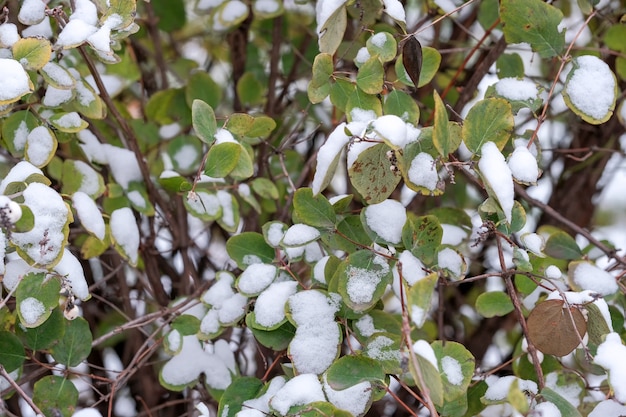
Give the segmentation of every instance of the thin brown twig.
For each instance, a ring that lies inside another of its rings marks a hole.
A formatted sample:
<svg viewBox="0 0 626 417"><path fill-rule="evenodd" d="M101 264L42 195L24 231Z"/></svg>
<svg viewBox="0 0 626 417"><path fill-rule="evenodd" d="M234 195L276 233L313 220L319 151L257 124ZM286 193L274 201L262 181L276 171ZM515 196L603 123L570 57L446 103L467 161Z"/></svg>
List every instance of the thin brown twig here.
<svg viewBox="0 0 626 417"><path fill-rule="evenodd" d="M38 415L44 416L43 413L34 402L29 395L25 393L21 387L16 383L6 370L4 366L0 364L0 374L15 390L22 398L33 410Z"/></svg>

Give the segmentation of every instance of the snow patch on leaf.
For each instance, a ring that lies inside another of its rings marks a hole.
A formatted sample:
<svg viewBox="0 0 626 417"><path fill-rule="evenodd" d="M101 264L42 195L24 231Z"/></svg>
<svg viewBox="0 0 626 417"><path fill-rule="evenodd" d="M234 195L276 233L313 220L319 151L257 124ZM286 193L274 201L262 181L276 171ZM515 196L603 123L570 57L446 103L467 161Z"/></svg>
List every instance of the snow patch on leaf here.
<svg viewBox="0 0 626 417"><path fill-rule="evenodd" d="M481 149L481 157L478 164L479 169L486 183L493 192L505 215L507 221L510 223L512 219L512 211L514 203L514 191L512 175L511 171L502 154L495 143L491 142L486 142Z"/></svg>

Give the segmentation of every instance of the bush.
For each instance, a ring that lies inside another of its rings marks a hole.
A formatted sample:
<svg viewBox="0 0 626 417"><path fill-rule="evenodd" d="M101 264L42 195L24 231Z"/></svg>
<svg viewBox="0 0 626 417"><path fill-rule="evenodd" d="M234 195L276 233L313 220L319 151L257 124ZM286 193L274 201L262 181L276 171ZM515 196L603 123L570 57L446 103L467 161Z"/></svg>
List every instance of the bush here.
<svg viewBox="0 0 626 417"><path fill-rule="evenodd" d="M0 414L60 416L303 415L581 416L626 414L626 368L613 358L624 355L624 298L623 215L611 184L618 182L626 111L623 102L626 43L623 4L617 1L544 2L540 0L426 1L371 0L351 1L95 0L5 1L0 29L1 182L0 211L3 297L0 301Z"/></svg>

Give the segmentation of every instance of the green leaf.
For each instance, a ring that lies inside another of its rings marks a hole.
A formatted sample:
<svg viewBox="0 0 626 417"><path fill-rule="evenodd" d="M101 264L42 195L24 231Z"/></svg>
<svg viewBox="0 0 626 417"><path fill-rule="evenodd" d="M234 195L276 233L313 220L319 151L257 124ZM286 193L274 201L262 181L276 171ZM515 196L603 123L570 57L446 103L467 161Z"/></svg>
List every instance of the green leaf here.
<svg viewBox="0 0 626 417"><path fill-rule="evenodd" d="M599 58L591 55L584 55L573 59L573 67L567 76L565 86L562 92L566 105L586 122L596 125L604 123L610 119L614 110L618 93L617 80L611 68ZM594 93L589 95L589 87L593 85Z"/></svg>
<svg viewBox="0 0 626 417"><path fill-rule="evenodd" d="M482 100L475 104L469 111L462 127L462 134L463 140L470 151L476 154L480 154L480 149L485 142L490 141L494 142L501 151L509 139L514 127L514 120L510 103L504 99L494 98Z"/></svg>
<svg viewBox="0 0 626 417"><path fill-rule="evenodd" d="M70 195L78 191L83 191L91 197L95 199L101 196L105 191L105 187L104 180L101 174L94 169L88 164L82 161L67 159L63 162L62 171L62 193Z"/></svg>
<svg viewBox="0 0 626 417"><path fill-rule="evenodd" d="M392 60L396 57L397 49L397 43L392 34L385 32L379 32L369 37L366 43L366 47L371 56L378 56L382 62L388 62Z"/></svg>
<svg viewBox="0 0 626 417"><path fill-rule="evenodd" d="M409 218L402 231L402 240L406 249L410 250L412 254L422 261L425 265L432 265L435 261L438 248L441 244L441 240L443 236L443 229L437 218L432 215L428 215L415 218Z"/></svg>
<svg viewBox="0 0 626 417"><path fill-rule="evenodd" d="M4 367L7 372L11 372L19 368L23 363L25 359L25 352L22 343L15 334L7 331L0 331L0 364Z"/></svg>
<svg viewBox="0 0 626 417"><path fill-rule="evenodd" d="M349 98L346 107L346 113L348 121L352 121L352 110L356 109L368 111L372 111L376 117L382 115L382 105L380 100L375 95L371 95L364 92L359 88L356 88Z"/></svg>
<svg viewBox="0 0 626 417"><path fill-rule="evenodd" d="M246 314L246 325L252 332L256 340L262 345L275 351L282 351L286 349L295 335L296 330L294 326L288 321L285 322L277 328L271 331L262 329L256 323L253 312Z"/></svg>
<svg viewBox="0 0 626 417"><path fill-rule="evenodd" d="M497 59L496 64L496 69L498 76L500 79L509 77L514 78L520 78L524 77L524 65L522 59L519 54L515 53L509 54L503 54Z"/></svg>
<svg viewBox="0 0 626 417"><path fill-rule="evenodd" d="M207 72L203 71L198 71L191 74L185 88L185 98L188 106L193 109L193 104L195 100L200 100L207 104L212 108L215 108L219 106L222 100L223 92L221 86L215 82ZM169 0L159 0L165 2ZM206 109L202 109L202 111L206 111Z"/></svg>
<svg viewBox="0 0 626 417"><path fill-rule="evenodd" d="M39 326L34 328L28 328L20 326L16 327L16 331L25 342L28 347L33 351L49 349L55 342L63 337L65 330L65 320L60 308L56 308L52 312L49 318Z"/></svg>
<svg viewBox="0 0 626 417"><path fill-rule="evenodd" d="M416 384L422 392L428 390L430 396L433 402L436 406L440 406L444 404L444 390L441 372L427 359L418 353L414 356L417 358L417 364L409 363L409 369ZM423 378L422 383L416 374L415 366L419 367L419 369Z"/></svg>
<svg viewBox="0 0 626 417"><path fill-rule="evenodd" d="M79 393L75 386L69 379L59 376L48 375L42 378L34 384L33 395L33 401L41 410L47 416L56 416L70 417L74 414L78 400Z"/></svg>
<svg viewBox="0 0 626 417"><path fill-rule="evenodd" d="M596 304L597 303L590 303L585 305L585 309L587 310L587 331L589 336L589 340L588 344L598 346L603 342L603 337L611 331L602 313Z"/></svg>
<svg viewBox="0 0 626 417"><path fill-rule="evenodd" d="M13 58L22 64L26 70L39 70L49 62L52 54L52 48L50 43L47 39L40 37L26 37L18 40L12 45L12 50Z"/></svg>
<svg viewBox="0 0 626 417"><path fill-rule="evenodd" d="M383 106L383 111L385 114L396 115L408 123L415 124L419 124L420 111L416 101L410 96L404 92L399 90L394 90L387 94Z"/></svg>
<svg viewBox="0 0 626 417"><path fill-rule="evenodd" d="M136 0L106 0L106 4L102 4L104 0L100 0L100 9L103 14L99 21L102 26L111 16L117 15L117 19L121 18L121 22L116 26L110 29L121 29L127 27L133 23L136 15Z"/></svg>
<svg viewBox="0 0 626 417"><path fill-rule="evenodd" d="M438 280L438 276L436 273L432 273L418 281L408 289L408 304L407 306L409 315L413 323L419 328L423 326L427 318L431 306L432 298Z"/></svg>
<svg viewBox="0 0 626 417"><path fill-rule="evenodd" d="M308 417L325 417L329 416L338 417L352 417L353 415L349 412L335 407L332 403L324 401L320 401L298 406L294 406L290 408L288 414L289 416Z"/></svg>
<svg viewBox="0 0 626 417"><path fill-rule="evenodd" d="M259 379L252 377L239 377L234 379L222 395L220 399L217 414L222 417L234 417L238 412L242 410L243 402L252 398L256 398L263 387L263 383Z"/></svg>
<svg viewBox="0 0 626 417"><path fill-rule="evenodd" d="M53 347L51 352L53 356L58 362L70 367L76 366L86 359L91 351L92 337L88 322L80 316L74 320L66 322L66 329L65 333L58 343Z"/></svg>
<svg viewBox="0 0 626 417"><path fill-rule="evenodd" d="M33 114L33 113L27 110L21 110L13 113L2 121L2 141L11 154L16 157L22 157L27 136L35 127L39 126L39 121Z"/></svg>
<svg viewBox="0 0 626 417"><path fill-rule="evenodd" d="M484 0L480 2L478 13L478 20L482 27L486 30L491 28L496 22L499 18L499 0ZM501 30L501 24L497 26Z"/></svg>
<svg viewBox="0 0 626 417"><path fill-rule="evenodd" d="M21 204L20 207L22 211L22 215L18 221L14 224L13 231L19 233L25 233L30 231L34 228L35 222L35 217L32 211L28 206Z"/></svg>
<svg viewBox="0 0 626 417"><path fill-rule="evenodd" d="M449 153L451 152L450 141L450 136L448 126L448 117L446 108L437 91L435 89L434 94L434 100L435 106L433 128L433 142L439 153L442 157L447 158Z"/></svg>
<svg viewBox="0 0 626 417"><path fill-rule="evenodd" d="M251 187L254 192L261 197L266 199L277 200L279 197L279 193L278 189L274 183L267 178L259 177L254 179L251 183Z"/></svg>
<svg viewBox="0 0 626 417"><path fill-rule="evenodd" d="M400 349L403 344L401 335L385 332L377 332L368 339L364 345L364 351L367 356L379 362L383 367L384 372L387 374L400 374L404 371L401 367L401 356Z"/></svg>
<svg viewBox="0 0 626 417"><path fill-rule="evenodd" d="M473 377L475 368L475 360L472 354L467 350L465 346L459 343L451 341L446 341L445 344L441 341L436 341L431 344L437 358L442 375L442 379L444 387L444 399L446 403L462 397L466 398L468 389Z"/></svg>
<svg viewBox="0 0 626 417"><path fill-rule="evenodd" d="M58 113L49 118L49 122L59 131L67 133L76 133L88 127L90 125L84 120L75 112L69 113Z"/></svg>
<svg viewBox="0 0 626 417"><path fill-rule="evenodd" d="M527 0L523 1L509 0L502 0L500 7L500 17L504 25L503 30L507 43L516 43L525 42L530 44L533 50L543 58L549 58L557 56L562 52L565 43L564 36L564 31L559 32L558 27L564 17L561 11L553 6L540 0Z"/></svg>
<svg viewBox="0 0 626 417"><path fill-rule="evenodd" d="M337 233L329 235L323 235L322 238L331 248L345 251L349 253L353 252L365 246L373 244L371 239L365 230L363 224L359 215L347 215L337 225Z"/></svg>
<svg viewBox="0 0 626 417"><path fill-rule="evenodd" d="M246 180L254 175L254 151L250 145L246 143L240 144L241 150L237 163L233 170L230 172L230 176L234 179L240 181Z"/></svg>
<svg viewBox="0 0 626 417"><path fill-rule="evenodd" d="M157 25L159 29L165 32L172 32L183 28L186 22L185 2L182 0L151 0L151 5L157 18Z"/></svg>
<svg viewBox="0 0 626 417"><path fill-rule="evenodd" d="M340 358L331 365L326 372L326 380L333 390L343 390L351 387L365 381L372 382L383 382L385 379L385 373L380 363L368 357L360 355L348 355Z"/></svg>
<svg viewBox="0 0 626 417"><path fill-rule="evenodd" d="M435 49L431 47L423 47L422 50L422 70L420 74L419 82L417 87L419 88L431 82L434 77L438 72L442 57L440 53Z"/></svg>
<svg viewBox="0 0 626 417"><path fill-rule="evenodd" d="M212 146L209 150L206 161L205 174L211 177L218 178L224 178L236 167L241 153L243 149L240 144L232 142L223 142Z"/></svg>
<svg viewBox="0 0 626 417"><path fill-rule="evenodd" d="M236 89L238 96L242 103L252 106L263 103L266 95L266 87L257 77L253 72L245 72L237 82Z"/></svg>
<svg viewBox="0 0 626 417"><path fill-rule="evenodd" d="M325 22L318 22L318 26L320 29L318 32L318 43L320 52L332 55L336 52L343 38L347 25L347 15L345 5L341 5Z"/></svg>
<svg viewBox="0 0 626 417"><path fill-rule="evenodd" d="M368 251L359 251L350 254L346 260L342 262L337 272L339 277L338 286L338 291L346 305L355 312L361 312L366 311L375 305L384 294L387 285L391 282L392 276L391 269L385 259Z"/></svg>
<svg viewBox="0 0 626 417"><path fill-rule="evenodd" d="M476 300L476 311L484 317L489 318L499 316L503 316L513 311L514 307L510 297L505 292L495 291L481 293Z"/></svg>
<svg viewBox="0 0 626 417"><path fill-rule="evenodd" d="M345 113L346 111L348 101L350 96L355 93L356 88L354 83L352 81L341 78L336 78L334 84L333 82L330 88L330 99L332 104Z"/></svg>
<svg viewBox="0 0 626 417"><path fill-rule="evenodd" d="M193 127L196 134L202 141L210 145L215 139L215 134L217 131L217 125L215 115L212 107L204 101L196 99L192 103L192 117Z"/></svg>
<svg viewBox="0 0 626 417"><path fill-rule="evenodd" d="M274 261L275 253L274 249L266 243L262 234L254 232L245 232L238 235L232 236L227 242L226 247L228 254L237 264L239 268L244 269L256 258L262 262L270 264Z"/></svg>
<svg viewBox="0 0 626 417"><path fill-rule="evenodd" d="M324 229L331 229L335 227L336 215L332 206L324 196L320 194L314 196L310 188L300 188L295 192L293 200L294 212L294 219L311 226Z"/></svg>
<svg viewBox="0 0 626 417"><path fill-rule="evenodd" d="M30 328L38 326L48 319L53 309L58 306L59 300L60 283L58 279L51 276L46 277L46 273L29 273L22 278L17 288L16 295L17 313L23 326Z"/></svg>
<svg viewBox="0 0 626 417"><path fill-rule="evenodd" d="M570 401L567 400L559 394L550 388L544 387L539 394L542 397L546 400L554 404L559 410L562 416L575 417L582 417L582 415L577 408L572 405Z"/></svg>
<svg viewBox="0 0 626 417"><path fill-rule="evenodd" d="M391 149L385 144L377 144L361 152L354 163L349 168L348 172L351 183L361 196L366 204L374 204L379 203L387 199L396 188L401 179L401 175L397 172L391 170L391 163L386 153Z"/></svg>
<svg viewBox="0 0 626 417"><path fill-rule="evenodd" d="M382 90L384 78L384 71L382 63L378 56L372 56L359 68L356 79L357 86L363 91L368 94L379 94Z"/></svg>
<svg viewBox="0 0 626 417"><path fill-rule="evenodd" d="M178 317L171 323L171 327L179 332L182 336L193 335L197 333L200 329L200 320L196 317L192 315L188 314L183 314Z"/></svg>
<svg viewBox="0 0 626 417"><path fill-rule="evenodd" d="M277 125L275 120L265 115L261 115L254 117L253 123L250 129L245 134L246 137L251 138L257 138L261 137L263 138L269 136L271 132L273 132Z"/></svg>
<svg viewBox="0 0 626 417"><path fill-rule="evenodd" d="M575 240L570 235L563 231L557 231L549 235L545 245L544 253L551 257L559 259L568 259L568 260L581 258L583 254Z"/></svg>

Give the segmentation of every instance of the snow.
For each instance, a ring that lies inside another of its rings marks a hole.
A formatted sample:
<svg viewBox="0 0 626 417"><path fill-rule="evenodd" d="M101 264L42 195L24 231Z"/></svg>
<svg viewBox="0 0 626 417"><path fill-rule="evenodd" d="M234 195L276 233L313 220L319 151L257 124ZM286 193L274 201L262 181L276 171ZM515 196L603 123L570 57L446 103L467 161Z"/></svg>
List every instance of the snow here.
<svg viewBox="0 0 626 417"><path fill-rule="evenodd" d="M608 371L609 381L616 400L622 403L626 403L626 362L615 358L624 358L626 355L626 347L622 342L619 334L612 332L606 335L605 341L598 346L597 352L593 362L598 365L604 368Z"/></svg>
<svg viewBox="0 0 626 417"><path fill-rule="evenodd" d="M86 38L87 41L91 46L99 51L106 53L111 53L111 27L105 25Z"/></svg>
<svg viewBox="0 0 626 417"><path fill-rule="evenodd" d="M71 100L73 97L73 91L70 89L58 89L54 87L49 85L46 89L46 91L42 102L44 106L49 107L56 107Z"/></svg>
<svg viewBox="0 0 626 417"><path fill-rule="evenodd" d="M527 80L521 80L511 77L507 77L499 80L495 85L495 87L497 94L509 100L513 100L522 101L536 99L538 94L537 86L534 82Z"/></svg>
<svg viewBox="0 0 626 417"><path fill-rule="evenodd" d="M380 32L376 34L372 36L371 36L370 40L373 45L379 48L383 47L387 39L385 32ZM390 115L392 116L381 116L384 117L394 117L400 119L396 116Z"/></svg>
<svg viewBox="0 0 626 417"><path fill-rule="evenodd" d="M316 30L319 36L321 34L324 26L329 18L340 8L344 6L347 2L347 0L319 0L316 5L316 16L317 28Z"/></svg>
<svg viewBox="0 0 626 417"><path fill-rule="evenodd" d="M366 109L356 107L350 110L350 118L351 122L369 122L377 118L376 112L374 110Z"/></svg>
<svg viewBox="0 0 626 417"><path fill-rule="evenodd" d="M369 50L365 47L361 47L357 52L356 57L355 55L354 61L357 66L361 66L362 65L371 58L371 56Z"/></svg>
<svg viewBox="0 0 626 417"><path fill-rule="evenodd" d="M37 299L32 297L28 297L20 302L19 308L23 319L26 325L32 325L36 323L46 311L45 307L43 303Z"/></svg>
<svg viewBox="0 0 626 417"><path fill-rule="evenodd" d="M52 135L50 130L43 126L37 126L27 136L25 151L25 158L34 165L38 167L41 167L47 164L56 149L57 144L56 140Z"/></svg>
<svg viewBox="0 0 626 417"><path fill-rule="evenodd" d="M75 0L75 6L74 10L69 19L70 21L77 20L82 20L84 23L95 26L98 22L97 9L95 4L90 0Z"/></svg>
<svg viewBox="0 0 626 417"><path fill-rule="evenodd" d="M309 373L305 373L296 376L290 380L281 388L276 393L270 401L270 406L282 415L287 415L290 408L294 406L305 405L313 402L326 400L323 393L322 386L316 375Z"/></svg>
<svg viewBox="0 0 626 417"><path fill-rule="evenodd" d="M97 98L94 92L87 86L89 85L81 81L76 84L75 93L76 91L76 97L79 103L84 106L90 106L92 102L94 102ZM103 80L105 79L105 76L102 76ZM78 75L76 78L79 79Z"/></svg>
<svg viewBox="0 0 626 417"><path fill-rule="evenodd" d="M104 145L101 144L96 136L89 130L85 129L77 133L77 136L82 143L80 146L85 155L90 162L95 162L99 164L108 164L107 152L103 149ZM114 152L112 156L117 156Z"/></svg>
<svg viewBox="0 0 626 417"><path fill-rule="evenodd" d="M277 275L277 269L274 265L259 263L255 263L247 267L239 277L237 282L237 286L240 292L246 295L251 296L258 294L269 286Z"/></svg>
<svg viewBox="0 0 626 417"><path fill-rule="evenodd" d="M537 404L534 408L534 414L543 417L561 417L561 413L555 404L551 402L545 402Z"/></svg>
<svg viewBox="0 0 626 417"><path fill-rule="evenodd" d="M355 416L363 415L365 412L372 394L372 386L369 381L365 381L345 389L341 390L334 390L327 382L325 375L323 378L323 388L329 401L338 408L349 412Z"/></svg>
<svg viewBox="0 0 626 417"><path fill-rule="evenodd" d="M283 238L285 231L284 229L285 225L281 222L272 222L267 229L267 234L266 238L271 247L278 247Z"/></svg>
<svg viewBox="0 0 626 417"><path fill-rule="evenodd" d="M532 154L526 146L517 146L509 158L508 165L512 174L515 179L522 183L529 184L535 184L539 176L540 171L539 170L536 157Z"/></svg>
<svg viewBox="0 0 626 417"><path fill-rule="evenodd" d="M590 290L605 296L613 294L618 291L618 285L615 277L609 273L590 263L583 262L577 264L574 269L572 279L575 284L584 290Z"/></svg>
<svg viewBox="0 0 626 417"><path fill-rule="evenodd" d="M329 136L324 144L319 148L317 155L317 160L316 171L311 185L314 196L315 195L322 191L323 182L328 173L333 161L339 154L350 139L345 133L346 123L344 122L337 126Z"/></svg>
<svg viewBox="0 0 626 417"><path fill-rule="evenodd" d="M553 265L549 265L544 271L546 278L553 279L560 279L562 276L562 272L557 266Z"/></svg>
<svg viewBox="0 0 626 417"><path fill-rule="evenodd" d="M272 284L258 296L254 307L256 322L261 325L266 327L270 327L280 324L285 318L285 305L289 297L297 292L298 283L294 281L286 281Z"/></svg>
<svg viewBox="0 0 626 417"><path fill-rule="evenodd" d="M254 7L256 11L263 13L269 13L267 14L273 13L278 11L280 7L280 3L276 0L256 0L254 3Z"/></svg>
<svg viewBox="0 0 626 417"><path fill-rule="evenodd" d="M44 65L41 70L61 88L65 88L67 89L75 87L75 82L74 78L70 75L68 71L58 64L51 61Z"/></svg>
<svg viewBox="0 0 626 417"><path fill-rule="evenodd" d="M494 142L489 141L484 144L481 149L481 157L478 164L479 169L484 179L494 193L505 215L507 221L510 223L512 218L512 210L514 202L514 190L511 170L506 163L504 157Z"/></svg>
<svg viewBox="0 0 626 417"><path fill-rule="evenodd" d="M97 409L93 408L85 408L78 411L76 411L73 415L72 413L72 417L102 417L102 415Z"/></svg>
<svg viewBox="0 0 626 417"><path fill-rule="evenodd" d="M459 385L463 382L463 378L462 369L460 363L454 358L450 356L444 356L441 360L441 367L444 374L449 382L453 385Z"/></svg>
<svg viewBox="0 0 626 417"><path fill-rule="evenodd" d="M598 417L615 416L619 416L626 415L626 405L619 404L617 401L610 399L599 402L587 417Z"/></svg>
<svg viewBox="0 0 626 417"><path fill-rule="evenodd" d="M16 25L12 23L4 23L0 25L0 46L9 48L16 42L20 39L17 29Z"/></svg>
<svg viewBox="0 0 626 417"><path fill-rule="evenodd" d="M66 248L64 248L62 257L53 270L59 275L66 278L71 286L72 292L75 296L81 300L86 300L90 297L89 290L82 266L77 258Z"/></svg>
<svg viewBox="0 0 626 417"><path fill-rule="evenodd" d="M401 203L395 200L388 199L379 203L365 207L365 218L367 226L380 237L391 244L396 244L401 241L402 231L407 218L406 209Z"/></svg>
<svg viewBox="0 0 626 417"><path fill-rule="evenodd" d="M420 356L425 359L433 365L435 369L439 371L439 368L436 356L432 347L428 342L422 339L423 340L419 340L413 344L413 351Z"/></svg>
<svg viewBox="0 0 626 417"><path fill-rule="evenodd" d="M270 400L286 383L284 376L275 376L269 383L264 393L260 397L244 401L242 405L242 411L253 411L260 412L262 416L268 415L270 411L269 404ZM240 411L236 416L241 417L243 416Z"/></svg>
<svg viewBox="0 0 626 417"><path fill-rule="evenodd" d="M221 220L223 224L229 227L235 227L235 220L233 208L233 199L230 193L224 190L217 190L216 196L219 202L222 209L222 215Z"/></svg>
<svg viewBox="0 0 626 417"><path fill-rule="evenodd" d="M402 4L399 0L383 0L384 8L386 13L394 20L406 23L406 14L404 8Z"/></svg>
<svg viewBox="0 0 626 417"><path fill-rule="evenodd" d="M144 198L140 192L136 190L134 190L127 193L127 197L131 204L138 209L145 209L146 207L146 202Z"/></svg>
<svg viewBox="0 0 626 417"><path fill-rule="evenodd" d="M168 333L167 337L167 341L169 348L172 352L177 352L179 349L181 345L182 341L182 337L179 331L175 329L173 329Z"/></svg>
<svg viewBox="0 0 626 417"><path fill-rule="evenodd" d="M59 194L51 188L43 184L34 182L30 184L23 192L24 202L31 210L34 216L34 226L30 231L22 233L12 233L12 240L15 245L23 249L32 260L43 266L50 266L58 260L57 258L64 247L65 238L63 229L67 222L69 214L68 207ZM22 163L18 163L11 172L17 168ZM46 242L42 245L42 239Z"/></svg>
<svg viewBox="0 0 626 417"><path fill-rule="evenodd" d="M211 308L202 319L200 325L200 331L204 334L208 335L212 335L218 332L221 327L219 321L219 314L217 309Z"/></svg>
<svg viewBox="0 0 626 417"><path fill-rule="evenodd" d="M408 177L411 182L416 185L427 189L431 191L435 191L439 179L434 160L430 154L423 152L421 152L412 160L408 172Z"/></svg>
<svg viewBox="0 0 626 417"><path fill-rule="evenodd" d="M325 268L330 257L329 255L323 257L315 263L312 273L312 278L317 281L321 283L326 284Z"/></svg>
<svg viewBox="0 0 626 417"><path fill-rule="evenodd" d="M518 388L522 391L528 391L534 394L537 394L538 390L537 384L533 381L529 380L524 380L511 375L502 377L500 378L494 375L493 375L486 378L485 382L488 384L488 388L484 395L484 398L490 401L501 401L507 398L511 385L516 379L518 383Z"/></svg>
<svg viewBox="0 0 626 417"><path fill-rule="evenodd" d="M543 253L544 245L545 247L545 242L544 238L540 235L536 233L527 233L521 236L521 240L524 245L526 249L539 256L544 257Z"/></svg>
<svg viewBox="0 0 626 417"><path fill-rule="evenodd" d="M602 119L611 111L615 101L615 77L608 65L600 59L594 56L588 55L576 57L572 76L567 82L565 90L573 105L585 114L597 119Z"/></svg>
<svg viewBox="0 0 626 417"><path fill-rule="evenodd" d="M315 240L320 236L320 232L316 228L303 224L293 224L286 232L282 240L282 244L286 246L291 246L291 247L304 245Z"/></svg>
<svg viewBox="0 0 626 417"><path fill-rule="evenodd" d="M574 381L568 385L559 385L559 372L551 372L545 376L545 382L546 386L554 391L569 402L577 409L581 402L580 398L583 388L578 384Z"/></svg>
<svg viewBox="0 0 626 417"><path fill-rule="evenodd" d="M547 300L563 300L563 295L565 296L565 300L567 300L567 303L571 305L582 305L593 302L597 298L597 294L591 291L582 291L578 292L570 291L560 292L555 290L548 295Z"/></svg>
<svg viewBox="0 0 626 417"><path fill-rule="evenodd" d="M87 23L79 19L75 19L69 21L58 36L56 44L56 47L67 49L75 47L83 43L93 34L97 31L97 27Z"/></svg>
<svg viewBox="0 0 626 417"><path fill-rule="evenodd" d="M407 124L399 117L395 115L385 115L377 118L371 125L378 135L385 139L395 146L402 148L407 144ZM380 35L383 37L383 41L386 39L383 33L373 36L372 39Z"/></svg>
<svg viewBox="0 0 626 417"><path fill-rule="evenodd" d="M66 128L77 128L81 126L82 122L80 115L76 112L71 112L62 116L54 121L60 126Z"/></svg>
<svg viewBox="0 0 626 417"><path fill-rule="evenodd" d="M46 4L41 0L24 0L18 14L18 20L25 25L32 25L36 24L40 22L44 19L45 15Z"/></svg>
<svg viewBox="0 0 626 417"><path fill-rule="evenodd" d="M50 39L53 35L52 28L50 22L50 17L45 17L40 23L27 27L22 30L22 35L24 38L29 37L41 37L46 39Z"/></svg>
<svg viewBox="0 0 626 417"><path fill-rule="evenodd" d="M438 266L443 269L446 269L452 273L456 277L460 277L463 273L463 259L458 252L451 248L444 248L438 252Z"/></svg>
<svg viewBox="0 0 626 417"><path fill-rule="evenodd" d="M117 244L121 247L124 252L128 257L132 265L136 264L138 257L138 252L140 241L140 235L132 209L127 207L123 207L112 212L110 218L110 225L112 237Z"/></svg>
<svg viewBox="0 0 626 417"><path fill-rule="evenodd" d="M2 214L9 222L13 224L17 222L21 218L22 214L22 210L18 203L13 201L8 197L0 194L0 210Z"/></svg>
<svg viewBox="0 0 626 417"><path fill-rule="evenodd" d="M27 125L25 121L21 121L17 129L16 128L13 134L14 136L13 143L16 151L21 151L24 149L27 139L29 133L30 133Z"/></svg>
<svg viewBox="0 0 626 417"><path fill-rule="evenodd" d="M289 346L289 354L294 366L299 373L308 373L321 374L332 364L336 357L341 334L338 325L334 321L335 313L339 308L337 297L330 298L321 292L313 290L299 292L289 297L288 303L291 313L291 317L296 326L296 333Z"/></svg>
<svg viewBox="0 0 626 417"><path fill-rule="evenodd" d="M207 193L208 192L200 191L194 194L194 196L187 199L190 208L198 213L205 213L212 217L217 215L221 207L218 199L216 195Z"/></svg>
<svg viewBox="0 0 626 417"><path fill-rule="evenodd" d="M359 268L351 265L346 268L346 275L348 276L347 289L348 296L352 302L357 304L368 303L372 301L374 292L382 279L389 271L389 267L384 258L377 255L373 259L373 264L383 267L378 269Z"/></svg>
<svg viewBox="0 0 626 417"><path fill-rule="evenodd" d="M183 344L180 353L175 356L166 363L161 371L161 378L166 383L175 386L184 386L196 380L202 372L205 374L207 384L212 388L222 390L227 388L230 384L232 380L231 372L227 366L225 359L229 359L218 353L216 348L216 353L209 353L203 350L200 343L195 335L183 336Z"/></svg>
<svg viewBox="0 0 626 417"><path fill-rule="evenodd" d="M362 336L367 337L371 337L374 333L382 331L376 329L374 323L372 316L367 314L364 315L356 321L354 323L355 328L360 332Z"/></svg>
<svg viewBox="0 0 626 417"><path fill-rule="evenodd" d="M85 193L81 191L77 191L72 196L72 204L80 221L85 229L96 237L101 240L104 239L105 231L104 219L102 218L102 214L98 208L95 201Z"/></svg>
<svg viewBox="0 0 626 417"><path fill-rule="evenodd" d="M394 340L384 335L376 336L373 340L369 340L367 346L367 356L371 358L376 360L383 361L391 360L399 362L401 358L400 351L395 349L390 348L394 345Z"/></svg>
<svg viewBox="0 0 626 417"><path fill-rule="evenodd" d="M215 281L210 288L206 291L202 297L202 301L207 304L214 307L221 307L224 301L234 295L235 293L232 287L235 278L228 272L221 271L217 273Z"/></svg>
<svg viewBox="0 0 626 417"><path fill-rule="evenodd" d="M100 146L100 150L104 153L104 157L110 167L110 172L117 183L125 189L127 189L130 183L134 181L141 181L143 177L134 153L132 151L108 144L104 144Z"/></svg>
<svg viewBox="0 0 626 417"><path fill-rule="evenodd" d="M442 245L448 245L457 246L461 244L468 236L468 232L460 226L448 224L440 224L443 230L443 234L441 242Z"/></svg>
<svg viewBox="0 0 626 417"><path fill-rule="evenodd" d="M424 264L408 250L404 250L398 257L398 262L402 264L402 278L406 281L409 286L413 286L417 282L424 278L427 275ZM397 265L393 267L394 280L399 280L399 276L398 267ZM395 293L399 295L399 290Z"/></svg>
<svg viewBox="0 0 626 417"><path fill-rule="evenodd" d="M4 58L0 58L0 102L12 102L16 101L24 95L30 93L32 84L26 72L19 62L13 59Z"/></svg>
<svg viewBox="0 0 626 417"><path fill-rule="evenodd" d="M219 322L223 325L233 325L241 319L242 319L246 312L246 308L248 303L248 298L242 294L236 293L224 302L221 308L217 309Z"/></svg>

